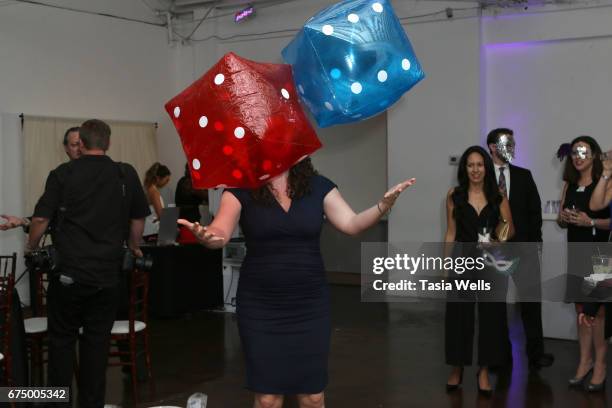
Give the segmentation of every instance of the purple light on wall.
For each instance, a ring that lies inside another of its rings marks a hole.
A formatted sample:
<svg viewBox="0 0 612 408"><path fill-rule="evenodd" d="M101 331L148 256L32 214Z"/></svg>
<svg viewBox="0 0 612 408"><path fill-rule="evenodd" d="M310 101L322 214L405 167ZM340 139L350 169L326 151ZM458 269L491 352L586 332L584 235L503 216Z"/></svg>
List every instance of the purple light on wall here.
<svg viewBox="0 0 612 408"><path fill-rule="evenodd" d="M234 19L235 23L240 23L245 20L251 17L255 14L255 10L253 6L249 6L235 13L235 17Z"/></svg>

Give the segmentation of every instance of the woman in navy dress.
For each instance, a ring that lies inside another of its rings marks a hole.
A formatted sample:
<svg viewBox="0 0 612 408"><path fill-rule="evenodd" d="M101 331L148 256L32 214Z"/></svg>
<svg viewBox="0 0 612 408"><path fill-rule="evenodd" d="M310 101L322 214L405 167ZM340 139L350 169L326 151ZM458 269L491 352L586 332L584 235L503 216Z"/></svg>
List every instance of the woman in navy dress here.
<svg viewBox="0 0 612 408"><path fill-rule="evenodd" d="M242 266L237 294L237 314L239 331L246 361L247 388L255 393L254 408L282 407L284 395L296 393L301 408L324 406L324 392L328 379L327 368L331 331L329 290L326 280L319 242L324 217L339 230L353 236L374 225L391 207L401 192L415 181L411 179L395 186L373 207L356 214L343 199L334 183L315 172L308 157L258 190L228 189L223 193L219 210L213 222L207 228L182 219L178 222L192 230L202 244L210 248L219 248L227 243L238 221L246 238L247 253Z"/></svg>

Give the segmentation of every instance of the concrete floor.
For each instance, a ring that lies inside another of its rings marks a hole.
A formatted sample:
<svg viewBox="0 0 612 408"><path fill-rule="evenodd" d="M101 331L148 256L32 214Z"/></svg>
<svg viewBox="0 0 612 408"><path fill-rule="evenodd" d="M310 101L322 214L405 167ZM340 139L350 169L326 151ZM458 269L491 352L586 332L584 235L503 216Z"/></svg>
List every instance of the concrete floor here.
<svg viewBox="0 0 612 408"><path fill-rule="evenodd" d="M332 286L333 335L330 362L330 382L326 392L326 407L390 408L421 407L608 407L606 393L591 395L583 391L567 389L567 381L574 373L578 352L576 342L546 339L546 349L555 355L556 361L552 367L541 370L539 375L529 374L522 350L522 327L518 321L511 319L514 362L512 371L492 378L497 387L491 400L479 397L476 390L475 367L466 367L463 390L447 396L444 387L449 369L444 363L443 346L444 304L404 303L385 304L360 302L360 288L353 286ZM238 333L234 315L216 312L203 312L196 315L175 320L155 320L151 322L152 357L156 389L152 394L146 385L142 386L140 407L159 405L185 406L190 393L201 391L209 395L208 408L252 407L252 395L243 388L244 369ZM108 370L107 403L132 408L130 384L117 367ZM287 397L285 407L297 407L293 397Z"/></svg>

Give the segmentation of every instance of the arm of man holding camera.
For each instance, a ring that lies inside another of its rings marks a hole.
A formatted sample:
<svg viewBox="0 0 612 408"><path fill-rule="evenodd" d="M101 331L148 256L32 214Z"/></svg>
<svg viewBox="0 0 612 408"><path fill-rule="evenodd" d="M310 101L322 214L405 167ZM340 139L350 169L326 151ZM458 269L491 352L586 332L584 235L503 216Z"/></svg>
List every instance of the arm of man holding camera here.
<svg viewBox="0 0 612 408"><path fill-rule="evenodd" d="M46 232L50 222L49 218L37 217L33 217L31 223L27 242L26 243L25 252L30 252L38 248L41 239L45 232Z"/></svg>
<svg viewBox="0 0 612 408"><path fill-rule="evenodd" d="M140 258L144 256L139 246L140 241L144 230L145 220L143 217L138 219L130 219L130 227L128 243L128 247L132 252L134 256Z"/></svg>
<svg viewBox="0 0 612 408"><path fill-rule="evenodd" d="M29 228L29 232L25 250L27 252L37 249L41 239L47 230L51 219L57 212L60 206L61 194L61 185L55 169L49 173L45 186L45 190L43 194L36 205Z"/></svg>

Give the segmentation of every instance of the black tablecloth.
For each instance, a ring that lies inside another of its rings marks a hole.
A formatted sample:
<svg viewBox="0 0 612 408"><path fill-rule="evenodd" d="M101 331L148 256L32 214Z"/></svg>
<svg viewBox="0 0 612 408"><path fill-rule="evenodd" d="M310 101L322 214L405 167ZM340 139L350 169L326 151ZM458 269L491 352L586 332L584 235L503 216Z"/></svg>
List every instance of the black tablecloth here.
<svg viewBox="0 0 612 408"><path fill-rule="evenodd" d="M146 246L141 249L146 254L152 254L154 264L150 274L149 309L152 316L165 318L174 317L194 312L223 306L222 250L210 250L200 245L192 245L168 246L162 247Z"/></svg>

